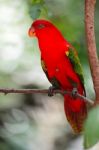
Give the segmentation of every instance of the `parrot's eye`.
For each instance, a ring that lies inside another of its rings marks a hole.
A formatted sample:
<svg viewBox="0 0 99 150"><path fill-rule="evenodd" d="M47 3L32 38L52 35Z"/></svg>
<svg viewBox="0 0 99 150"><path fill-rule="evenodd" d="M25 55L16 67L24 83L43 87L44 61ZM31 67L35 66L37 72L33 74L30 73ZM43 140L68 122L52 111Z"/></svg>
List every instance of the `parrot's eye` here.
<svg viewBox="0 0 99 150"><path fill-rule="evenodd" d="M39 24L38 27L38 29L41 29L45 27L45 25L43 24Z"/></svg>

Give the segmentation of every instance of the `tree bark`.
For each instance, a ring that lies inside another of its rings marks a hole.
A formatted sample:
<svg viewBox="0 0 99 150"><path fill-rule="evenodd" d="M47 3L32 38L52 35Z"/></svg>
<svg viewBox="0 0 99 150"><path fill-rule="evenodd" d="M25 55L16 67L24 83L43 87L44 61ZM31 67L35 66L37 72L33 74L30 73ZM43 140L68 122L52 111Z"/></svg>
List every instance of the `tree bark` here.
<svg viewBox="0 0 99 150"><path fill-rule="evenodd" d="M94 16L95 8L96 0L85 0L85 23L86 37L87 43L88 53L89 61L91 72L92 77L93 81L94 88L96 96L95 103L98 104L99 104L99 62L97 54L96 45L95 35L94 26Z"/></svg>

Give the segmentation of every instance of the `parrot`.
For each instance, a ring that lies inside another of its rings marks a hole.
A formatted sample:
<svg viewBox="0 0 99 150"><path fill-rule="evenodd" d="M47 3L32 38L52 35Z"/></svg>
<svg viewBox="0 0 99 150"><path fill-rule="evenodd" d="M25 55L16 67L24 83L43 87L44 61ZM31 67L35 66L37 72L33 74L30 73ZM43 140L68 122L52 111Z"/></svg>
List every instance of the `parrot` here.
<svg viewBox="0 0 99 150"><path fill-rule="evenodd" d="M66 91L66 90L71 92L73 94L64 94L64 111L67 119L75 133L79 134L83 132L84 127L84 123L87 116L87 105L85 101L75 95L77 92L82 95L86 97L86 93L84 85L84 77L82 67L76 50L64 37L60 31L51 21L43 19L38 19L34 20L28 31L29 36L31 37L35 37L37 38L40 51L41 63L42 68L45 74L49 81L52 85L49 89L49 94L47 95L52 96L52 92L54 89L58 89Z"/></svg>

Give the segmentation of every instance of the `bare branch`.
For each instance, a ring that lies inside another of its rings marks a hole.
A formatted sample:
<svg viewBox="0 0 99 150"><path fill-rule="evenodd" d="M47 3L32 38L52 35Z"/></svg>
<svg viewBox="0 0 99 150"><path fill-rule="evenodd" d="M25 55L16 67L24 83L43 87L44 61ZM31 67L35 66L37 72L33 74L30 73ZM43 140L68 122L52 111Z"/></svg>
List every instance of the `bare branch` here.
<svg viewBox="0 0 99 150"><path fill-rule="evenodd" d="M84 96L79 94L78 92L77 95L77 96L83 100L84 100L91 104L92 106L94 103L94 101Z"/></svg>
<svg viewBox="0 0 99 150"><path fill-rule="evenodd" d="M46 89L38 90L40 89L8 89L0 88L0 93L4 93L5 95L10 93L15 94L16 93L17 94L21 93L19 94L32 94L36 93L41 94L39 93L46 94L47 92L47 95L49 91ZM91 104L92 106L94 103L94 102L86 97L82 95L81 95L78 93L77 92L75 96L80 98L85 101ZM53 90L53 94L57 94L58 93L63 95L67 94L72 95L72 91L68 91L58 90Z"/></svg>
<svg viewBox="0 0 99 150"><path fill-rule="evenodd" d="M95 103L99 103L99 62L96 49L95 33L94 30L94 16L95 6L96 0L85 0L85 21L86 37L87 41L88 53L89 60L91 72L92 77L94 86L94 88L96 95L96 99Z"/></svg>

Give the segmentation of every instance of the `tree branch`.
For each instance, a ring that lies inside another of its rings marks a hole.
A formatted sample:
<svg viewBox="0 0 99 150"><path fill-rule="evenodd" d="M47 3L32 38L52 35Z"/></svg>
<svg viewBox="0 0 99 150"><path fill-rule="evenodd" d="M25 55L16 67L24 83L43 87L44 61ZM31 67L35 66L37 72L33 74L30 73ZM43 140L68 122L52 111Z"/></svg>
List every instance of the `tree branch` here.
<svg viewBox="0 0 99 150"><path fill-rule="evenodd" d="M95 6L96 0L85 0L85 23L86 37L87 41L88 53L89 60L91 72L92 77L94 86L95 93L96 95L96 99L95 103L99 103L99 62L96 49L95 33L94 30L94 18Z"/></svg>
<svg viewBox="0 0 99 150"><path fill-rule="evenodd" d="M39 93L46 94L47 93L48 95L49 90L45 89L40 90L38 89L8 89L0 88L0 93L4 93L5 95L10 93L15 94L15 93L19 94L17 93L24 94L31 94L38 93L41 94ZM92 105L94 104L94 102L86 97L82 95L77 92L75 95L77 97L78 97L83 100L86 101ZM72 95L72 91L68 91L58 90L53 90L53 94L57 94L58 93L63 95L68 94L68 95Z"/></svg>

